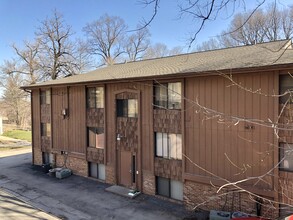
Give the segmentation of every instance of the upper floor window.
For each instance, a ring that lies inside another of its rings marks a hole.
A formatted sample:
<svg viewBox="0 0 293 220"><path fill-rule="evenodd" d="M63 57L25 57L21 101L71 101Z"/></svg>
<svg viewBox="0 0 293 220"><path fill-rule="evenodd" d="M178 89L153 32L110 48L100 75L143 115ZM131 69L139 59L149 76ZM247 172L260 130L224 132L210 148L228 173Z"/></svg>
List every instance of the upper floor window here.
<svg viewBox="0 0 293 220"><path fill-rule="evenodd" d="M138 100L136 99L117 99L116 105L117 113L117 117L138 117Z"/></svg>
<svg viewBox="0 0 293 220"><path fill-rule="evenodd" d="M157 84L155 86L155 107L169 109L181 109L181 82L177 82L173 83L169 83Z"/></svg>
<svg viewBox="0 0 293 220"><path fill-rule="evenodd" d="M279 94L281 95L286 93L287 92L291 91L293 94L293 77L291 75L287 74L285 75L280 75L279 78ZM289 103L293 103L293 97L290 97L290 96L289 92L288 94L281 96L280 96L279 100L282 104L286 103L289 98L291 99L287 102Z"/></svg>
<svg viewBox="0 0 293 220"><path fill-rule="evenodd" d="M102 87L91 87L87 88L87 108L104 108L104 88Z"/></svg>
<svg viewBox="0 0 293 220"><path fill-rule="evenodd" d="M41 105L44 104L50 104L51 102L51 93L49 89L47 90L42 90L40 93L41 101Z"/></svg>
<svg viewBox="0 0 293 220"><path fill-rule="evenodd" d="M156 134L155 132L156 144L156 156L158 157L162 157L168 159L176 159L181 160L182 158L182 135L180 134L165 133L161 133L157 132Z"/></svg>
<svg viewBox="0 0 293 220"><path fill-rule="evenodd" d="M291 143L281 143L280 146L280 169L288 171L293 171L293 144Z"/></svg>
<svg viewBox="0 0 293 220"><path fill-rule="evenodd" d="M105 141L104 128L102 128L88 127L87 131L88 135L87 140L89 148L90 147L100 148L104 148Z"/></svg>
<svg viewBox="0 0 293 220"><path fill-rule="evenodd" d="M41 136L46 137L50 137L51 135L51 127L50 123L41 123Z"/></svg>

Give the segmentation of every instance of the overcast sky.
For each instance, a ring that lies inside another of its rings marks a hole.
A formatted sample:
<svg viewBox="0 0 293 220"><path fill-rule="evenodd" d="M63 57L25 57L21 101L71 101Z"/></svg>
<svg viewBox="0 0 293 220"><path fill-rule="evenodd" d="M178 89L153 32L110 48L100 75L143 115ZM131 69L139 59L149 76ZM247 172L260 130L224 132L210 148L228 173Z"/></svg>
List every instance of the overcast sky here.
<svg viewBox="0 0 293 220"><path fill-rule="evenodd" d="M5 59L9 59L13 56L13 52L10 46L13 43L21 47L23 40L32 40L36 29L42 20L51 15L54 9L63 14L67 24L71 25L78 38L83 36L82 28L88 23L97 19L102 15L106 13L113 15L119 16L124 19L130 29L134 29L138 23L151 17L153 8L142 5L139 0L0 0L0 65ZM186 17L179 19L178 9L177 5L180 0L160 0L160 8L157 16L149 28L152 35L151 40L153 44L159 42L167 44L169 48L176 46L185 46L188 35L192 29L198 27L196 21ZM207 40L211 37L219 34L222 30L226 29L232 17L230 13L223 12L216 21L208 22L203 30L198 37L197 43ZM246 10L255 7L257 0L247 0ZM292 0L277 0L277 2L285 6L292 4ZM235 11L242 11L246 8L240 7Z"/></svg>

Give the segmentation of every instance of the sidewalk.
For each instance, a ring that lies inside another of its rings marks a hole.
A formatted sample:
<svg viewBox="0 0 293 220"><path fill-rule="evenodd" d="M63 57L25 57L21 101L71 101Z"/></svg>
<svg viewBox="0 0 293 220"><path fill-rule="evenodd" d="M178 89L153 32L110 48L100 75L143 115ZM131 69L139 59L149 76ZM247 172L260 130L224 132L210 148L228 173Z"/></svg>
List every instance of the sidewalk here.
<svg viewBox="0 0 293 220"><path fill-rule="evenodd" d="M16 139L4 136L1 136L0 134L0 147L20 147L31 146L31 142L30 142L23 140Z"/></svg>
<svg viewBox="0 0 293 220"><path fill-rule="evenodd" d="M31 220L36 219L41 220L39 219L54 220L58 220L58 218L52 216L29 205L26 203L7 193L1 190L0 191L0 219L3 220L24 220L29 219Z"/></svg>

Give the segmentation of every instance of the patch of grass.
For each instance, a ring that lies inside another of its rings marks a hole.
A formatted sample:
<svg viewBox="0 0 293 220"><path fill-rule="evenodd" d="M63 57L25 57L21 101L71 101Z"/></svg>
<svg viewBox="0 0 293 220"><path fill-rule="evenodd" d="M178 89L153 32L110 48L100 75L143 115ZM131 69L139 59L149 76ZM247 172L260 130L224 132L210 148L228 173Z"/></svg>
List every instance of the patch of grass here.
<svg viewBox="0 0 293 220"><path fill-rule="evenodd" d="M9 130L11 131L7 131L2 134L4 136L17 139L29 141L31 142L32 138L32 136L31 131L17 130Z"/></svg>

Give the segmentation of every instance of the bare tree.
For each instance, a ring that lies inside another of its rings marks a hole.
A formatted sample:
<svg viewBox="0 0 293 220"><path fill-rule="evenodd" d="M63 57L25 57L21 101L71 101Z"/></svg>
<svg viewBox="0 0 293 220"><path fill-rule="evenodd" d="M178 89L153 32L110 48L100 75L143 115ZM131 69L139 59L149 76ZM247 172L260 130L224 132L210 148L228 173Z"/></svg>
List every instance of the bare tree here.
<svg viewBox="0 0 293 220"><path fill-rule="evenodd" d="M293 29L293 12L292 7L289 11L288 9L280 10L277 8L276 4L270 4L265 11L260 9L256 10L252 15L252 12L244 13L240 13L234 16L229 28L225 31L223 31L219 40L225 47L241 45L248 45L278 40L283 39L289 39L292 37Z"/></svg>
<svg viewBox="0 0 293 220"><path fill-rule="evenodd" d="M123 41L127 28L127 26L122 18L115 16L110 16L105 14L97 20L87 24L83 29L87 36L87 44L90 54L99 56L102 60L103 64L112 65L118 57L125 53L123 46Z"/></svg>
<svg viewBox="0 0 293 220"><path fill-rule="evenodd" d="M18 47L14 44L12 46L17 56L17 60L10 62L5 62L4 68L5 67L6 68L5 72L6 74L19 73L26 75L28 77L27 80L30 83L36 83L40 78L40 68L38 54L39 56L39 45L40 47L39 41L36 41L31 43L27 41L24 41L24 48L22 49Z"/></svg>
<svg viewBox="0 0 293 220"><path fill-rule="evenodd" d="M14 122L17 126L21 125L22 123L26 123L26 122L30 117L29 118L30 112L29 101L27 98L27 93L20 89L19 87L23 85L23 78L21 73L16 73L14 74L6 75L6 82L4 83L5 87L4 93L2 98L3 100L4 105L4 109L10 121Z"/></svg>
<svg viewBox="0 0 293 220"><path fill-rule="evenodd" d="M67 25L63 19L63 16L55 10L53 14L52 18L48 18L41 22L41 26L37 29L36 36L40 43L40 48L41 52L40 56L41 66L42 70L47 78L49 77L54 80L61 75L65 76L71 74L75 74L74 70L76 65L74 58L74 48L70 38L73 34L71 26Z"/></svg>
<svg viewBox="0 0 293 220"><path fill-rule="evenodd" d="M143 56L143 59L159 58L167 56L176 55L182 53L183 49L182 47L178 46L171 49L169 49L167 45L163 43L155 43L157 44L150 45L146 50Z"/></svg>
<svg viewBox="0 0 293 220"><path fill-rule="evenodd" d="M143 55L148 48L150 44L150 33L148 29L146 28L142 29L141 30L139 26L137 27L137 31L131 35L126 39L125 46L125 50L127 54L130 61L134 61L142 59Z"/></svg>

